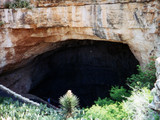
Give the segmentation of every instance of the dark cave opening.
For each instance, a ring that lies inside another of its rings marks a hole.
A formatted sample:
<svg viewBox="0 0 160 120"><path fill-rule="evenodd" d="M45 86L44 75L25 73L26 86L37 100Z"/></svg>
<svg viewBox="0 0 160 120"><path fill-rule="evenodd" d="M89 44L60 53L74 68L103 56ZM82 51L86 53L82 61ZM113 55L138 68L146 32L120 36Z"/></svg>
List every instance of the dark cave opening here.
<svg viewBox="0 0 160 120"><path fill-rule="evenodd" d="M133 74L137 72L136 67L139 63L138 62L126 44L109 42L85 40L81 41L77 40L69 40L59 48L55 50L42 54L35 58L33 62L32 79L32 88L29 93L33 94L42 98L46 100L51 97L51 103L56 106L58 106L59 97L65 94L68 90L72 90L73 93L79 97L80 101L80 106L83 107L92 105L97 98L99 97L103 98L109 95L109 91L111 87L116 85L121 86L126 86L126 78Z"/></svg>

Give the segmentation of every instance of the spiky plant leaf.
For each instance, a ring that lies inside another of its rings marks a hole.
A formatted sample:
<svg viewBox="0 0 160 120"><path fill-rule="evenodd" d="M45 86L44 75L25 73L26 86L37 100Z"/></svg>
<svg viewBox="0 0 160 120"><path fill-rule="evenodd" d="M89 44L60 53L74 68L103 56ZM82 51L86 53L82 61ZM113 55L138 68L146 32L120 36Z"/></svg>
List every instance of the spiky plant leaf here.
<svg viewBox="0 0 160 120"><path fill-rule="evenodd" d="M60 100L59 101L61 105L62 112L65 116L66 118L73 117L74 113L76 112L79 105L79 100L76 95L75 95L70 91L72 90L68 90L66 94L64 96L60 97Z"/></svg>

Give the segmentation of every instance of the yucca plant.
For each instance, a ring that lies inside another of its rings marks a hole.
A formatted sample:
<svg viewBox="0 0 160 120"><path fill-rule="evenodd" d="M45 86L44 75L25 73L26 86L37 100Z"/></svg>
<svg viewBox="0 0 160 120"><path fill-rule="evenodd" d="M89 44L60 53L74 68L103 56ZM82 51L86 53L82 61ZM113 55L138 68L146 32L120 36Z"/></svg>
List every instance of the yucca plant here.
<svg viewBox="0 0 160 120"><path fill-rule="evenodd" d="M76 95L75 95L70 91L72 90L68 90L66 94L64 96L60 97L59 104L60 102L61 108L61 112L64 117L64 119L73 118L77 111L79 106L79 100Z"/></svg>

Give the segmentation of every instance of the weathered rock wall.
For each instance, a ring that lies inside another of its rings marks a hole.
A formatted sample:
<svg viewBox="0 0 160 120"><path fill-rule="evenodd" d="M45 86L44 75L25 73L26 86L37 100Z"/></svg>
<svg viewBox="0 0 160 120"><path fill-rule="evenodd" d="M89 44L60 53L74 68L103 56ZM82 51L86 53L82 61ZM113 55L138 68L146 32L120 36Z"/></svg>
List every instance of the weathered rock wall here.
<svg viewBox="0 0 160 120"><path fill-rule="evenodd" d="M61 6L73 6L71 5L77 6L81 6L91 4L115 4L122 3L120 4L131 3L135 3L135 2L139 3L146 2L150 2L154 0L25 0L31 3L33 5L31 6L38 7L46 7ZM0 8L5 8L8 3L11 3L15 1L13 0L1 0L0 4Z"/></svg>
<svg viewBox="0 0 160 120"><path fill-rule="evenodd" d="M111 1L104 3L100 1L101 4L94 4L90 0L90 4L86 4L82 6L67 6L69 5L45 8L20 9L0 9L0 21L2 21L3 25L1 25L0 34L0 72L6 71L20 66L24 64L24 60L28 60L26 62L37 55L54 48L52 43L53 43L70 39L82 39L100 40L118 42L125 43L129 45L131 50L142 65L148 62L149 57L153 55L159 56L159 32L160 8L159 1L150 0L146 1L138 1L140 2L132 1L133 2L127 1L121 2L117 1L110 3Z"/></svg>
<svg viewBox="0 0 160 120"><path fill-rule="evenodd" d="M156 70L156 74L157 80L155 84L155 86L152 90L152 94L154 95L154 98L152 102L149 107L153 109L154 110L156 110L159 114L160 110L160 57L158 57L155 62Z"/></svg>

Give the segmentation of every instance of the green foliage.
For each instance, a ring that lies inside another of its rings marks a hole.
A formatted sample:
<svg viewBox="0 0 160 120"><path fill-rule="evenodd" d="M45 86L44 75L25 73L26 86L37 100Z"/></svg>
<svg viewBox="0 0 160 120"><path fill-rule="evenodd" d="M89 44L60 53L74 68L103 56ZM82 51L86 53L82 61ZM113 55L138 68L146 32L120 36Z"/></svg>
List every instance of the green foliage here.
<svg viewBox="0 0 160 120"><path fill-rule="evenodd" d="M133 90L130 97L127 97L127 100L122 102L115 102L115 103L109 99L108 98L102 99L99 98L96 102L95 100L96 105L94 105L90 108L85 109L84 119L85 118L88 120L92 119L94 120L98 119L96 120L159 120L159 116L152 110L148 107L149 103L152 101L153 97L151 94L150 90L146 88L142 88L141 90L133 89Z"/></svg>
<svg viewBox="0 0 160 120"><path fill-rule="evenodd" d="M127 101L123 102L123 106L124 110L128 113L128 120L158 120L158 115L148 107L150 102L153 100L153 96L151 96L151 92L150 90L146 88L142 88L141 90L133 89L131 96L127 98Z"/></svg>
<svg viewBox="0 0 160 120"><path fill-rule="evenodd" d="M77 97L77 96L74 95L71 91L72 90L68 90L66 94L64 96L60 97L60 100L59 101L61 105L61 110L63 111L61 111L63 116L64 116L65 119L69 118L73 118L78 110L78 107L79 101Z"/></svg>
<svg viewBox="0 0 160 120"><path fill-rule="evenodd" d="M20 8L31 8L30 5L30 3L28 1L24 0L15 0L12 4L11 2L6 5L8 9L9 8L11 9Z"/></svg>
<svg viewBox="0 0 160 120"><path fill-rule="evenodd" d="M0 21L0 27L5 24L3 21Z"/></svg>
<svg viewBox="0 0 160 120"><path fill-rule="evenodd" d="M158 114L154 113L148 106L150 102L151 102L153 98L150 93L150 90L146 88L142 88L141 90L133 89L133 90L130 97L127 97L127 100L123 102L115 102L112 100L107 98L103 99L99 98L98 99L92 107L82 110L78 109L78 98L69 91L62 97L60 98L61 108L60 110L54 110L50 108L48 108L44 105L40 105L39 107L30 105L28 104L23 104L17 101L13 101L12 99L1 98L0 101L0 120L3 119L20 119L31 120L29 119L46 120L158 120L159 118Z"/></svg>
<svg viewBox="0 0 160 120"><path fill-rule="evenodd" d="M154 60L150 60L152 61L147 65L145 66L147 67L142 68L142 67L138 65L137 68L138 66L138 74L134 74L130 76L132 77L128 78L127 79L128 83L131 88L135 88L140 89L144 87L146 87L150 89L152 89L154 86L154 84L156 80L155 71L156 73L155 64Z"/></svg>
<svg viewBox="0 0 160 120"><path fill-rule="evenodd" d="M110 93L111 99L106 97L107 98L102 99L100 98L99 97L97 101L94 101L95 104L101 106L103 106L113 104L116 102L122 102L120 101L125 100L127 99L125 98L130 96L130 92L126 91L128 90L126 89L122 86L121 87L117 86L113 87L112 87L110 91Z"/></svg>
<svg viewBox="0 0 160 120"><path fill-rule="evenodd" d="M117 105L119 104L109 104L111 105L106 105L102 107L103 106L95 105L94 105L90 108L85 109L85 113L86 112L84 116L84 118L86 118L88 120L94 119L95 120L121 120L127 118L127 114L123 109L122 105L121 104Z"/></svg>
<svg viewBox="0 0 160 120"><path fill-rule="evenodd" d="M46 105L42 105L41 103L41 105L37 107L38 106L34 106L29 104L23 104L17 101L13 101L12 99L4 98L0 98L0 120L2 119L6 119L9 118L7 119L18 120L22 119L25 120L53 120L55 119L56 120L60 119L60 117L57 112L57 111L54 110L50 108L47 108Z"/></svg>
<svg viewBox="0 0 160 120"><path fill-rule="evenodd" d="M99 97L97 101L94 101L95 104L99 106L103 106L108 105L115 103L114 101L106 97L107 98L102 99L100 98Z"/></svg>
<svg viewBox="0 0 160 120"><path fill-rule="evenodd" d="M121 101L126 99L126 97L130 96L129 92L122 86L121 87L117 86L113 87L112 87L110 91L110 95L112 99L117 101L120 102L121 102Z"/></svg>
<svg viewBox="0 0 160 120"><path fill-rule="evenodd" d="M84 119L85 117L88 120L92 120L90 119L97 120L119 120L126 119L128 115L123 108L122 103L115 101L111 100L111 99L106 97L107 98L102 99L100 98L99 97L97 101L95 101L95 105L94 105L90 108L86 108L85 111ZM110 94L112 98L112 99L117 100L122 101L122 99L125 99L121 96L128 96L127 90L125 88L116 86L117 87L112 87L111 92L110 90Z"/></svg>

